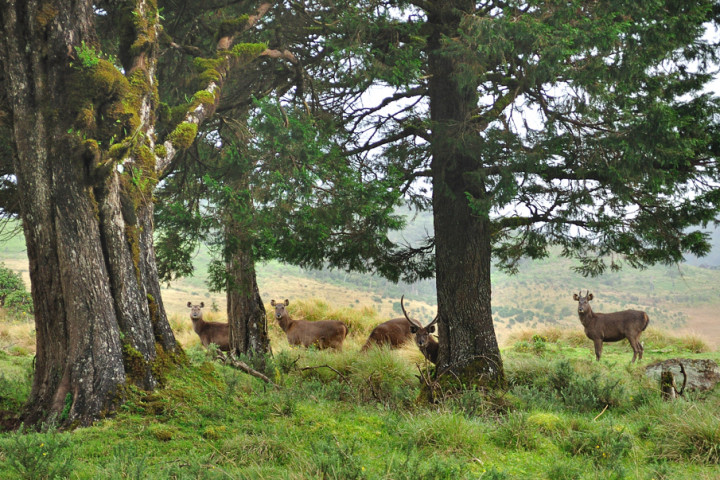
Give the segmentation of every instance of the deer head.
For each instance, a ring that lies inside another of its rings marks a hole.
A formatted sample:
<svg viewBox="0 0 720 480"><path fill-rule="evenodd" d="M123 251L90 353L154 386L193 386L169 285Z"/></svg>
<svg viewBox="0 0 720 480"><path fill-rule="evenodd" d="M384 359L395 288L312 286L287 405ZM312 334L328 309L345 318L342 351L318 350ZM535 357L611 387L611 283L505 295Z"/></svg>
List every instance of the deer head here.
<svg viewBox="0 0 720 480"><path fill-rule="evenodd" d="M273 299L272 301L271 299L271 304L275 309L275 313L276 319L280 319L286 315L286 311L285 307L289 305L289 300L285 299L283 303L277 302Z"/></svg>
<svg viewBox="0 0 720 480"><path fill-rule="evenodd" d="M202 319L202 313L201 309L204 308L204 302L202 302L198 305L193 305L192 302L188 302L187 305L191 310L190 316L193 321Z"/></svg>
<svg viewBox="0 0 720 480"><path fill-rule="evenodd" d="M579 302L578 307L578 313L582 315L583 314L591 310L589 303L593 298L593 294L588 291L585 297L583 297L580 290L578 294L573 295L574 300Z"/></svg>
<svg viewBox="0 0 720 480"><path fill-rule="evenodd" d="M404 294L401 298L401 305L402 311L406 319L411 324L410 329L411 333L414 335L416 344L421 350L421 351L427 348L429 344L436 343L435 339L430 335L436 330L434 325L438 320L439 316L436 316L434 320L424 328L417 321L410 318L404 306Z"/></svg>

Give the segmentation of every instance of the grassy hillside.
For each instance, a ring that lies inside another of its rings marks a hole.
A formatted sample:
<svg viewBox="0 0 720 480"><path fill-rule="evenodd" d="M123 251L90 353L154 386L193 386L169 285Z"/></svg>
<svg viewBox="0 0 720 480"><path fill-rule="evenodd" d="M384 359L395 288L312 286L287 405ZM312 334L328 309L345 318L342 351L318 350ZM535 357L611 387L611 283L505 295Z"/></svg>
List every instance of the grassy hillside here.
<svg viewBox="0 0 720 480"><path fill-rule="evenodd" d="M217 362L198 345L185 322L173 321L173 327L187 350L188 364L167 373L165 388L149 393L132 389L120 412L89 427L61 433L47 425L42 433L0 432L0 477L7 480L47 478L92 479L386 479L583 480L628 479L716 479L720 460L720 392L690 393L676 402L661 401L657 382L643 375L646 364L669 357L720 359L720 353L710 351L696 337L672 338L655 329L646 333L644 362L629 365L630 349L626 343L607 346L602 362L594 362L589 341L581 334L552 327L514 335L503 350L509 388L495 394L472 390L461 394L437 392L440 402L428 405L420 391L419 375L426 367L416 347L410 345L398 351L375 349L364 355L358 351L371 326L381 320L373 309L336 308L326 302L300 301L290 305L292 315L315 318L331 315L353 326L343 353L290 348L281 331L271 323L270 334L274 352L269 371L276 388ZM18 411L29 391L32 357L0 347L0 421ZM17 343L13 332L0 338Z"/></svg>
<svg viewBox="0 0 720 480"><path fill-rule="evenodd" d="M322 282L298 269L271 263L260 267L259 282L264 301L289 298L291 315L309 319L338 318L352 327L342 353L292 348L270 315L268 319L273 354L268 371L277 388L215 361L212 353L203 349L191 327L185 303L203 301L208 305L207 320L224 320L224 296L207 292L202 273L209 257L200 253L197 277L176 282L163 291L174 333L187 352L187 364L167 373L164 388L151 393L130 389L120 412L89 427L61 433L48 424L39 432L2 432L4 426L13 426L30 391L35 343L33 324L7 317L0 307L0 476L3 480L51 478L92 479L401 479L566 480L644 479L715 480L720 464L720 390L688 393L676 402L661 401L657 381L644 375L646 365L668 358L699 358L720 361L720 353L712 345L720 336L713 333L720 271L688 266L625 271L589 281L572 273L570 261L559 259L525 263L514 278L493 272L494 311L508 383L507 390L491 393L473 390L460 394L437 392L440 402L428 405L419 387L427 365L414 344L395 351L375 348L365 355L358 352L374 325L396 314L400 294L407 294L411 313L429 320L436 310L432 300L410 286L389 286L375 279L323 274ZM632 353L627 342L605 345L602 362L595 362L592 345L579 328L571 293L589 288L596 294L596 311L635 307L649 311L653 324L642 336L646 353L641 363L629 364ZM0 261L28 276L23 244L15 240L0 245ZM677 333L697 325L704 319L703 336Z"/></svg>
<svg viewBox="0 0 720 480"><path fill-rule="evenodd" d="M580 290L590 289L595 294L594 311L605 312L631 308L648 311L652 325L680 333L696 333L712 345L720 345L720 324L717 313L720 309L720 296L716 293L720 281L720 268L684 264L676 266L656 266L640 271L628 268L595 278L585 278L573 272L574 262L554 255L543 261L524 261L517 276L509 276L496 270L492 271L493 291L493 312L498 336L502 342L512 333L527 328L556 325L576 329L580 327L572 294ZM271 299L281 300L287 298L292 302L307 299L319 299L338 308L373 309L383 320L401 315L399 302L401 295L405 295L408 309L412 315L428 322L434 317L436 309L434 280L411 284L394 284L378 277L334 270L309 271L275 262L258 265L258 281L262 297L268 308ZM209 292L205 281L210 255L206 250L200 250L195 258L196 276L175 281L164 289L163 299L170 315L187 316L187 301L202 302L220 312L225 310L225 294ZM24 244L21 235L9 238L0 238L0 262L23 275L29 286L28 270ZM414 219L404 235L410 241L423 236L432 229L430 218L426 215ZM720 241L712 252L720 251Z"/></svg>

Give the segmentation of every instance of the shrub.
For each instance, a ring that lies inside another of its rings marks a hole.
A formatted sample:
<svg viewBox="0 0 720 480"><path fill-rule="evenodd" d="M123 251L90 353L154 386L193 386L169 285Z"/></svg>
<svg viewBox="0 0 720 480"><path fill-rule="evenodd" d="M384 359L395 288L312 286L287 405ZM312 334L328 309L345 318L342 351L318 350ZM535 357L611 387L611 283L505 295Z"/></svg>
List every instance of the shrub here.
<svg viewBox="0 0 720 480"><path fill-rule="evenodd" d="M564 360L557 364L551 375L550 382L560 399L567 405L579 411L590 411L602 409L606 406L616 406L620 404L620 399L624 393L624 389L619 380L613 382L609 380L603 381L597 372L591 374L590 378L586 378L575 372L571 365L568 361Z"/></svg>
<svg viewBox="0 0 720 480"><path fill-rule="evenodd" d="M31 314L33 310L32 300L30 295L27 291L23 281L21 275L8 268L2 263L0 263L0 305L6 308L16 315L20 315Z"/></svg>
<svg viewBox="0 0 720 480"><path fill-rule="evenodd" d="M4 307L17 314L22 314L31 315L33 312L33 304L31 294L24 290L17 290L9 293L5 298Z"/></svg>
<svg viewBox="0 0 720 480"><path fill-rule="evenodd" d="M21 276L17 273L4 266L4 263L0 263L0 306L4 306L7 296L11 293L17 291L25 291L25 286Z"/></svg>
<svg viewBox="0 0 720 480"><path fill-rule="evenodd" d="M612 467L617 470L621 470L622 461L630 453L633 443L632 436L626 432L624 427L620 425L606 425L598 428L594 425L586 424L575 430L570 431L560 442L560 448L569 454L587 456L598 467L608 468Z"/></svg>
<svg viewBox="0 0 720 480"><path fill-rule="evenodd" d="M74 469L74 463L72 453L69 448L71 441L68 433L58 433L54 426L43 425L40 432L34 432L28 431L22 426L15 432L9 435L0 445L0 451L4 452L6 468L16 474L18 478L31 480L63 478L68 478Z"/></svg>

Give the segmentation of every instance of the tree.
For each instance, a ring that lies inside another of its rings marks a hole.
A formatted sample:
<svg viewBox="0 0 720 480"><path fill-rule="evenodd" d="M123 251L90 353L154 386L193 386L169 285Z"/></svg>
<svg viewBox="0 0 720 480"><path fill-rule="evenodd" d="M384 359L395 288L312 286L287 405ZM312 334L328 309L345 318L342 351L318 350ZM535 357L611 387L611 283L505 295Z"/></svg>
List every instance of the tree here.
<svg viewBox="0 0 720 480"><path fill-rule="evenodd" d="M321 79L336 67L331 50L321 50L324 22L332 24L338 15L334 8L312 3L302 5L290 2L273 10L272 18L264 22L260 38L267 39L272 48L283 53L286 68L254 70L226 81L217 116L202 129L201 140L178 159L155 196L159 201L156 218L159 235L157 245L161 279L168 280L193 273L192 254L201 242L209 244L215 259L211 265L211 289L228 291L228 319L231 326L231 351L260 359L268 349L264 307L257 288L254 262L274 258L315 267L325 264L362 268L363 261L383 255L387 247L378 236L401 223L391 210L400 196L383 182L365 176L367 168L343 151L335 124L318 100L324 85ZM193 22L169 21L182 27L168 31L175 38L186 38ZM202 38L183 40L184 45L194 42L193 51L202 50ZM188 18L198 17L197 7L182 14ZM176 75L177 66L170 62L167 76ZM203 19L204 28L212 19ZM274 94L279 100L265 98Z"/></svg>
<svg viewBox="0 0 720 480"><path fill-rule="evenodd" d="M223 84L230 72L259 58L279 57L264 44L237 44L236 35L255 25L273 3L263 3L253 15L239 16L223 24L207 57L196 59L202 86L188 86L176 77L178 89L194 88L194 93L173 109L159 103L157 68L162 44L170 49L184 49L163 34L155 0L136 0L122 3L60 0L55 2L1 2L0 17L4 33L0 51L3 90L2 105L3 134L12 149L12 171L17 181L16 196L28 251L37 336L36 375L23 419L33 424L58 415L63 422L85 424L113 410L121 400L128 381L149 390L162 383L164 368L180 359L181 352L170 329L161 298L153 244L153 190L179 153L194 143L198 126L215 112ZM192 6L196 2L179 2L167 6L167 14Z"/></svg>
<svg viewBox="0 0 720 480"><path fill-rule="evenodd" d="M592 275L627 264L634 267L681 261L685 253L704 254L709 250L707 234L691 226L705 226L716 218L720 204L717 129L718 100L703 90L713 71L718 45L703 37L709 22L716 22L719 8L711 1L674 1L628 5L610 1L512 2L452 0L395 2L381 1L354 2L344 6L343 26L352 25L353 34L334 38L332 46L351 68L337 69L334 92L353 92L351 99L337 94L325 104L344 116L346 133L355 134L355 152L376 152L378 172L403 171L406 183L399 188L416 198L425 181L431 184L434 221L434 268L438 294L440 357L437 370L465 384L498 385L505 381L492 321L490 265L493 255L501 267L514 272L521 257L545 258L551 245L561 245L563 255L579 259L581 272ZM366 101L379 91L384 95L371 106ZM427 249L404 249L426 258Z"/></svg>

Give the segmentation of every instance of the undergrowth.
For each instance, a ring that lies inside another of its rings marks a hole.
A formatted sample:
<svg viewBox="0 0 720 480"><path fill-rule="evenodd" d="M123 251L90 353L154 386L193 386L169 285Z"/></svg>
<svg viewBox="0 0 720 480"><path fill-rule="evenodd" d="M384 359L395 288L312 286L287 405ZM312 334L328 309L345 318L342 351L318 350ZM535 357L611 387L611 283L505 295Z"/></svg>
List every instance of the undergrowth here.
<svg viewBox="0 0 720 480"><path fill-rule="evenodd" d="M608 347L599 363L586 345L572 346L564 334L540 331L516 340L503 353L509 388L503 391L470 390L440 396L438 403L428 404L420 394L420 376L425 367L413 346L398 350L379 348L358 352L369 326L357 320L354 336L341 352L291 348L273 331L274 355L266 359L266 372L277 388L214 360L214 353L196 345L186 348L190 362L170 373L166 388L149 393L130 386L127 399L116 415L89 427L61 433L49 426L36 433L24 429L0 434L0 470L2 478L219 479L223 478L274 479L529 479L715 479L720 457L720 392L688 393L673 403L662 401L655 381L644 376L645 365L670 356L658 345L673 345L673 354L697 358L693 345L669 336L647 339L644 362L630 365L628 344ZM0 400L3 410L18 413L29 392L31 357L0 354ZM717 361L717 351L703 354Z"/></svg>

